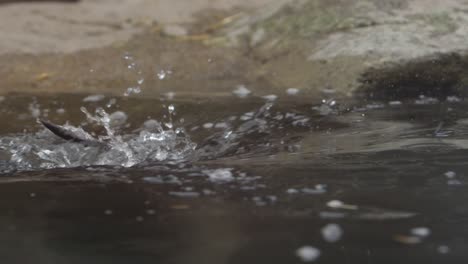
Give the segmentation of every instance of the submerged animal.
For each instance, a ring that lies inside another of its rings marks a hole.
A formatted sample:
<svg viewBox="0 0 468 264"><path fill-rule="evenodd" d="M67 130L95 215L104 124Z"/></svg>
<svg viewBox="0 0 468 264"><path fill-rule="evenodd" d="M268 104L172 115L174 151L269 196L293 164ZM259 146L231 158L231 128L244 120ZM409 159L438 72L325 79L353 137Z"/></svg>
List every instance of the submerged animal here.
<svg viewBox="0 0 468 264"><path fill-rule="evenodd" d="M39 119L40 123L46 128L54 134L59 137L65 140L75 142L82 143L86 145L101 145L105 146L107 143L99 139L94 138L83 130L76 130L52 123L52 122L43 119Z"/></svg>

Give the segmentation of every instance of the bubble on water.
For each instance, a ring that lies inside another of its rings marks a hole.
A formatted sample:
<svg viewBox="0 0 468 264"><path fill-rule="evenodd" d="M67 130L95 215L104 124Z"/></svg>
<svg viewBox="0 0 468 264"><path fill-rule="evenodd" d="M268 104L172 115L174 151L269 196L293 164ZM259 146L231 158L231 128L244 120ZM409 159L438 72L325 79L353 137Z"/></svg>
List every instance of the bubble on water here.
<svg viewBox="0 0 468 264"><path fill-rule="evenodd" d="M59 114L63 114L67 111L63 108L58 108L60 109L56 109L56 113Z"/></svg>
<svg viewBox="0 0 468 264"><path fill-rule="evenodd" d="M285 191L289 194L296 194L300 192L298 190L293 188L290 188Z"/></svg>
<svg viewBox="0 0 468 264"><path fill-rule="evenodd" d="M203 128L208 129L209 129L213 128L214 124L212 123L205 123L204 125L203 123Z"/></svg>
<svg viewBox="0 0 468 264"><path fill-rule="evenodd" d="M90 95L86 97L81 101L85 102L98 102L104 99L106 97L102 94L96 94L94 95Z"/></svg>
<svg viewBox="0 0 468 264"><path fill-rule="evenodd" d="M134 219L138 222L140 222L144 221L144 217L142 216L138 216Z"/></svg>
<svg viewBox="0 0 468 264"><path fill-rule="evenodd" d="M444 173L444 174L447 178L452 179L456 177L456 173L453 171L448 171Z"/></svg>
<svg viewBox="0 0 468 264"><path fill-rule="evenodd" d="M247 97L251 92L246 86L242 85L238 85L236 88L232 93L237 96L241 98Z"/></svg>
<svg viewBox="0 0 468 264"><path fill-rule="evenodd" d="M231 171L233 170L230 168L221 168L223 169L205 170L201 171L210 178L209 179L209 180L216 183L221 183L230 182L234 180L234 177Z"/></svg>
<svg viewBox="0 0 468 264"><path fill-rule="evenodd" d="M296 250L296 256L297 256L304 262L312 262L318 259L319 258L321 253L320 250L315 247L307 245L301 247Z"/></svg>
<svg viewBox="0 0 468 264"><path fill-rule="evenodd" d="M288 88L286 91L287 94L292 96L295 95L296 95L301 91L297 88Z"/></svg>
<svg viewBox="0 0 468 264"><path fill-rule="evenodd" d="M332 208L340 208L345 204L341 201L337 200L332 200L328 202L327 201L327 206L331 207Z"/></svg>
<svg viewBox="0 0 468 264"><path fill-rule="evenodd" d="M144 130L151 131L162 132L163 130L161 123L156 120L152 119L149 119L144 122L142 127L143 127Z"/></svg>
<svg viewBox="0 0 468 264"><path fill-rule="evenodd" d="M450 252L450 248L448 246L444 245L441 245L437 247L437 249L438 253L443 254L448 254Z"/></svg>
<svg viewBox="0 0 468 264"><path fill-rule="evenodd" d="M106 209L104 212L105 215L112 215L113 213L113 211L109 209Z"/></svg>
<svg viewBox="0 0 468 264"><path fill-rule="evenodd" d="M128 118L127 114L122 111L116 111L109 115L110 123L110 124L112 127L121 126L125 124Z"/></svg>
<svg viewBox="0 0 468 264"><path fill-rule="evenodd" d="M153 209L147 209L146 212L147 215L155 215L156 213L157 212Z"/></svg>
<svg viewBox="0 0 468 264"><path fill-rule="evenodd" d="M142 85L143 84L145 79L143 78L137 80L138 85Z"/></svg>
<svg viewBox="0 0 468 264"><path fill-rule="evenodd" d="M214 126L214 128L221 129L227 129L229 127L227 123L225 122L218 122L220 123L216 123Z"/></svg>
<svg viewBox="0 0 468 264"><path fill-rule="evenodd" d="M330 243L332 243L336 242L340 240L343 234L343 231L339 225L335 224L328 224L322 228L321 232L324 239L326 241Z"/></svg>
<svg viewBox="0 0 468 264"><path fill-rule="evenodd" d="M420 237L425 237L429 236L431 232L429 228L425 227L414 227L416 228L412 228L410 232L411 234Z"/></svg>
<svg viewBox="0 0 468 264"><path fill-rule="evenodd" d="M32 198L36 197L36 193L31 193L28 195Z"/></svg>

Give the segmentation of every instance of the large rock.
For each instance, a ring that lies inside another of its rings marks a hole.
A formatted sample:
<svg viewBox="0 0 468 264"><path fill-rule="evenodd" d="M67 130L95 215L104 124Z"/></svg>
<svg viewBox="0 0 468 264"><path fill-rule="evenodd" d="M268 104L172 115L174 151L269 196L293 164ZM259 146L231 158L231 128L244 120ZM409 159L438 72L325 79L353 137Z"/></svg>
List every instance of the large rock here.
<svg viewBox="0 0 468 264"><path fill-rule="evenodd" d="M216 0L212 6L208 0L200 0L178 5L169 0L149 1L137 1L123 0L117 5L107 1L84 1L74 4L29 4L0 6L0 23L2 30L0 77L1 91L110 93L120 95L130 87L140 86L144 95L155 96L169 92L190 95L230 95L236 86L244 85L256 95L284 94L287 88L300 88L304 100L319 100L325 97L340 98L360 94L379 99L392 99L423 94L441 97L454 94L463 95L467 82L465 50L468 39L468 7L463 0L438 1L434 0L393 0L389 1L369 0L280 0L236 1ZM135 60L123 60L124 54L131 54ZM136 63L135 67L127 68L131 63Z"/></svg>
<svg viewBox="0 0 468 264"><path fill-rule="evenodd" d="M248 46L256 58L263 61L264 72L269 73L274 83L281 83L285 86L296 86L312 92L335 90L338 95L354 95L357 88L361 88L368 95L379 94L394 97L406 96L408 89L410 95L429 93L434 94L441 90L446 94L463 94L467 73L465 53L468 41L468 7L465 1L458 0L440 1L417 0L365 1L315 0L317 1L296 1L273 15L261 20L245 19L224 31L225 37L231 44ZM388 91L384 93L374 93L374 89ZM390 92L394 87L399 87L398 92ZM251 16L263 16L262 11Z"/></svg>

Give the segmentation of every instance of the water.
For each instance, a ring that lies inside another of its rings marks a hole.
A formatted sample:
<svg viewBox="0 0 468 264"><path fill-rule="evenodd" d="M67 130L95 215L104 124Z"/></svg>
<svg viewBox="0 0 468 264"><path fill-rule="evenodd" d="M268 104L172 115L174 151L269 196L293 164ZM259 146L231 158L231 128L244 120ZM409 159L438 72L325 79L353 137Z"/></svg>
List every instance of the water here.
<svg viewBox="0 0 468 264"><path fill-rule="evenodd" d="M466 263L467 210L465 204L467 197L468 142L467 135L468 105L462 101L439 102L434 100L394 102L367 102L359 105L338 100L325 100L319 106L280 97L273 101L255 97L180 100L103 97L98 100L82 100L90 95L61 95L51 96L9 95L0 104L0 118L5 121L0 128L0 148L1 164L0 191L5 199L0 199L0 254L5 263L350 263ZM46 131L35 121L38 117L82 129L91 141L98 140L102 145L67 142ZM79 109L84 106L89 118Z"/></svg>

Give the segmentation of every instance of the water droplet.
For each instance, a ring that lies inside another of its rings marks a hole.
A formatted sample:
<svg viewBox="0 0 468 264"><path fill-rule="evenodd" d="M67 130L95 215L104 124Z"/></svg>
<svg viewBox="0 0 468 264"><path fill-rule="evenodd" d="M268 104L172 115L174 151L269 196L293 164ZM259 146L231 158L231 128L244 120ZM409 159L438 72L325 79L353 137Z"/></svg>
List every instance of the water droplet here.
<svg viewBox="0 0 468 264"><path fill-rule="evenodd" d="M320 254L320 250L314 247L306 245L296 250L296 254L302 261L307 262L312 262L319 258Z"/></svg>
<svg viewBox="0 0 468 264"><path fill-rule="evenodd" d="M417 236L421 237L425 237L429 236L431 232L429 228L425 227L416 227L411 229L411 234Z"/></svg>
<svg viewBox="0 0 468 264"><path fill-rule="evenodd" d="M322 228L321 232L324 239L326 241L330 243L333 243L338 241L341 239L343 232L340 226L336 224L328 224Z"/></svg>
<svg viewBox="0 0 468 264"><path fill-rule="evenodd" d="M341 201L337 200L332 200L328 202L327 205L328 206L332 208L339 208L343 206L345 204Z"/></svg>
<svg viewBox="0 0 468 264"><path fill-rule="evenodd" d="M239 85L233 92L233 94L234 94L239 97L242 98L246 97L247 96L252 92L243 85Z"/></svg>
<svg viewBox="0 0 468 264"><path fill-rule="evenodd" d="M159 70L161 71L157 72L157 74L156 74L158 79L160 80L164 80L168 75L172 73L173 72L169 70L165 71L167 70Z"/></svg>
<svg viewBox="0 0 468 264"><path fill-rule="evenodd" d="M173 106L172 104L168 106L168 108L169 114L173 114L173 113L175 109L174 104Z"/></svg>
<svg viewBox="0 0 468 264"><path fill-rule="evenodd" d="M287 94L293 96L291 95L296 95L298 94L300 90L296 88L288 88L286 91Z"/></svg>

